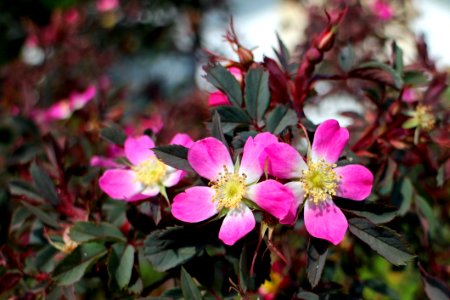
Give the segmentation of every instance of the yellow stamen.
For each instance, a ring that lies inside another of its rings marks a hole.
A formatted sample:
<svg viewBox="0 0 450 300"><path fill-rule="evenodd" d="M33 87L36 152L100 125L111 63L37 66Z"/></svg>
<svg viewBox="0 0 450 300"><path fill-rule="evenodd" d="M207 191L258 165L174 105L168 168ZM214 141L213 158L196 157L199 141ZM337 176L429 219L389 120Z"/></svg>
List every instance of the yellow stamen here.
<svg viewBox="0 0 450 300"><path fill-rule="evenodd" d="M142 162L138 165L133 167L133 171L135 171L136 175L136 180L140 182L145 185L153 185L159 183L166 174L167 166L155 157L151 157L151 158L146 160Z"/></svg>
<svg viewBox="0 0 450 300"><path fill-rule="evenodd" d="M337 183L339 179L334 170L333 170L336 166L336 164L332 164L325 162L322 158L317 161L309 161L307 169L303 171L300 180L303 184L305 195L316 204L320 202L324 201L331 196L336 195Z"/></svg>
<svg viewBox="0 0 450 300"><path fill-rule="evenodd" d="M434 126L436 121L435 117L431 114L431 109L429 106L420 104L416 107L414 119L415 117L420 127L427 131L429 131L434 128Z"/></svg>
<svg viewBox="0 0 450 300"><path fill-rule="evenodd" d="M221 210L222 208L233 209L238 207L245 193L247 188L245 183L246 175L244 174L239 175L238 173L234 172L229 172L225 165L224 168L224 172L219 174L218 178L210 182L209 185L215 190L215 194L212 200L218 202L218 209Z"/></svg>

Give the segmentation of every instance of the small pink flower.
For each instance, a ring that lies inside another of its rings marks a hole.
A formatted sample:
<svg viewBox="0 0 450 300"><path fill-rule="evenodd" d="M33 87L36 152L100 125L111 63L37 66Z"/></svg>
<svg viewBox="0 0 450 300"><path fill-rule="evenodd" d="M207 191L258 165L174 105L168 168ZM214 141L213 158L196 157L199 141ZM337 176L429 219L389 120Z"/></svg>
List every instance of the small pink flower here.
<svg viewBox="0 0 450 300"><path fill-rule="evenodd" d="M354 164L337 167L335 163L341 154L349 139L349 134L347 128L341 128L337 120L327 120L318 127L314 137L310 156L306 163L296 149L288 144L279 142L268 146L265 150L268 157L268 173L280 178L294 180L285 185L292 190L297 199L294 201L289 213L280 223L291 224L295 221L298 207L306 200L304 208L304 220L307 231L314 237L328 240L336 245L342 241L348 226L347 220L342 212L332 201L332 196L337 196L353 200L363 200L370 195L373 182L373 175L368 169L361 165Z"/></svg>
<svg viewBox="0 0 450 300"><path fill-rule="evenodd" d="M218 140L210 137L195 142L188 152L188 160L193 169L201 176L210 180L209 186L198 186L189 188L184 192L177 195L174 199L172 207L172 213L174 217L185 222L193 223L202 221L222 212L226 214L219 233L219 237L226 245L232 245L255 227L255 219L252 212L245 202L252 201L262 209L279 219L284 218L288 212L294 197L291 191L275 180L267 180L257 183L264 172L260 161L265 146L277 141L276 137L268 133L261 133L246 141L241 162L234 164L226 146Z"/></svg>
<svg viewBox="0 0 450 300"><path fill-rule="evenodd" d="M101 12L106 12L117 9L119 7L119 3L118 0L97 0L96 5L98 11Z"/></svg>
<svg viewBox="0 0 450 300"><path fill-rule="evenodd" d="M99 181L100 188L109 196L114 199L129 201L136 201L155 196L160 193L162 187L171 187L177 184L185 174L185 172L171 167L165 164L158 159L150 148L153 148L155 145L151 138L145 135L135 137L128 137L125 142L124 147L126 157L133 165L129 168L119 168L107 170L101 177ZM194 141L186 134L176 134L173 138L170 144L176 144L190 147Z"/></svg>
<svg viewBox="0 0 450 300"><path fill-rule="evenodd" d="M219 106L228 106L232 105L228 98L224 93L220 91L215 91L217 92L212 92L209 97L208 104L210 107ZM240 83L242 80L242 72L239 68L233 67L229 67L228 70Z"/></svg>
<svg viewBox="0 0 450 300"><path fill-rule="evenodd" d="M74 111L82 108L96 96L97 90L95 86L93 85L89 85L84 91L80 93L76 92L72 92L69 98L71 109Z"/></svg>
<svg viewBox="0 0 450 300"><path fill-rule="evenodd" d="M411 103L415 102L419 100L419 96L417 91L414 88L408 87L409 88L405 88L405 89L402 96L402 100L407 103Z"/></svg>
<svg viewBox="0 0 450 300"><path fill-rule="evenodd" d="M372 4L372 9L373 11L380 20L386 21L390 20L393 16L394 15L392 6L384 0L377 0Z"/></svg>

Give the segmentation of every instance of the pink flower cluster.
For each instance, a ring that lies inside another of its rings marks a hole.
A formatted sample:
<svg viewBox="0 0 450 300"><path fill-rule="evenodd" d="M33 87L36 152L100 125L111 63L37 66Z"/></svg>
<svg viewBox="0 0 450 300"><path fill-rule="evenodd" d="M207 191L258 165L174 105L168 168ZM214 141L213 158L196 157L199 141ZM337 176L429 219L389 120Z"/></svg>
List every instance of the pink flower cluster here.
<svg viewBox="0 0 450 300"><path fill-rule="evenodd" d="M357 201L367 198L371 192L373 181L373 174L362 165L353 164L338 166L336 164L349 139L349 132L333 119L320 124L315 134L312 146L305 161L298 151L289 144L279 141L277 137L269 133L261 133L247 139L242 154L233 161L228 148L219 140L209 137L194 142L186 135L177 134L170 144L179 144L189 148L187 159L194 171L209 181L209 186L194 186L175 196L172 206L172 215L182 221L192 223L204 221L216 215L225 216L219 232L219 237L226 245L233 245L253 229L256 224L252 209L262 210L276 218L283 224L292 224L296 221L300 205L304 205L304 221L307 231L314 237L327 240L336 245L343 241L348 225L345 215L333 202L332 197L336 196ZM100 186L111 198L134 201L157 195L162 187L171 187L178 183L184 172L172 168L159 161L150 149L155 146L153 142L147 135L134 138L128 138L125 143L125 155L133 166L107 170L100 179ZM262 178L265 168L272 179Z"/></svg>

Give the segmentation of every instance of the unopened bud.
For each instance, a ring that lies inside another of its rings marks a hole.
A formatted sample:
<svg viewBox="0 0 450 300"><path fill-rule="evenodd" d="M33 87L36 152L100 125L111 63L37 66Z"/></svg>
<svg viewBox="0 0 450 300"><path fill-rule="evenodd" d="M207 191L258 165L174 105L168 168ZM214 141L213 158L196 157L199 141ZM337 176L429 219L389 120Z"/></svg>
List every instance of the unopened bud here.
<svg viewBox="0 0 450 300"><path fill-rule="evenodd" d="M253 53L249 50L245 48L241 47L239 47L237 51L238 56L240 61L243 65L247 65L253 63L254 58Z"/></svg>
<svg viewBox="0 0 450 300"><path fill-rule="evenodd" d="M305 55L307 60L312 63L315 64L319 63L322 59L323 57L323 53L321 52L316 48L310 48L306 53Z"/></svg>
<svg viewBox="0 0 450 300"><path fill-rule="evenodd" d="M335 39L335 32L336 30L334 26L333 28L332 28L324 33L319 39L318 44L317 42L317 47L320 51L325 52L331 49L334 43Z"/></svg>

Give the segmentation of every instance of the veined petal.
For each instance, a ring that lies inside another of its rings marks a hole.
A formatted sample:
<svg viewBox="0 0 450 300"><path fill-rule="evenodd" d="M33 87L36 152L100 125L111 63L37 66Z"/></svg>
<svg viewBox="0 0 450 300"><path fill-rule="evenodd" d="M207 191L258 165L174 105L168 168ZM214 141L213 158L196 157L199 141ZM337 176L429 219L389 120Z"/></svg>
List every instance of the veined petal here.
<svg viewBox="0 0 450 300"><path fill-rule="evenodd" d="M294 195L291 190L286 187L280 183L274 180L266 180L257 184L249 186L247 192L246 196L260 207L277 218L280 219L285 218L288 213L291 206L294 201Z"/></svg>
<svg viewBox="0 0 450 300"><path fill-rule="evenodd" d="M209 137L195 142L189 150L188 155L188 160L193 169L201 176L210 180L216 179L219 173L224 171L224 166L231 172L235 169L229 152L225 145L215 138Z"/></svg>
<svg viewBox="0 0 450 300"><path fill-rule="evenodd" d="M353 200L363 200L369 196L371 192L373 183L373 174L365 167L361 165L354 164L335 168L334 170L337 175L341 177L339 182L337 191L336 192L337 196Z"/></svg>
<svg viewBox="0 0 450 300"><path fill-rule="evenodd" d="M135 138L133 137L128 137L125 142L124 146L125 154L127 158L132 164L137 165L153 156L154 156L154 152L149 149L154 147L155 145L151 138L146 135L142 135Z"/></svg>
<svg viewBox="0 0 450 300"><path fill-rule="evenodd" d="M339 208L335 205L331 199L327 199L329 200L322 202L317 205L310 201L306 201L304 209L304 220L307 231L314 237L327 240L337 246L343 239L348 227L348 223L345 216Z"/></svg>
<svg viewBox="0 0 450 300"><path fill-rule="evenodd" d="M186 189L185 191L175 196L173 202L171 211L173 216L178 219L182 221L192 223L199 222L205 220L218 213L217 206L215 202L214 203L212 199L215 192L212 188L199 186Z"/></svg>
<svg viewBox="0 0 450 300"><path fill-rule="evenodd" d="M191 137L187 134L182 133L178 133L176 134L175 134L170 143L172 145L180 145L189 148L194 144L194 142Z"/></svg>
<svg viewBox="0 0 450 300"><path fill-rule="evenodd" d="M263 173L263 169L266 155L264 150L267 146L278 142L277 137L269 133L259 133L254 138L250 137L247 140L244 147L242 160L241 160L239 173L243 173L246 174L246 183L249 184L255 182L260 178Z"/></svg>
<svg viewBox="0 0 450 300"><path fill-rule="evenodd" d="M312 147L312 159L315 161L321 158L330 163L335 163L338 159L349 140L349 131L345 128L341 128L337 120L330 119L320 124L317 129L315 133L313 142Z"/></svg>
<svg viewBox="0 0 450 300"><path fill-rule="evenodd" d="M295 148L286 143L278 142L280 143L273 144L267 147L265 151L268 157L268 173L276 177L286 179L297 178L301 177L302 173L307 167L305 162L301 156Z"/></svg>
<svg viewBox="0 0 450 300"><path fill-rule="evenodd" d="M298 207L303 203L304 199L304 192L303 185L301 182L297 181L292 181L294 182L289 182L285 184L285 188L286 186L294 195L294 200L291 205L288 214L283 218L280 221L281 224L286 224L290 225L294 223L296 219Z"/></svg>
<svg viewBox="0 0 450 300"><path fill-rule="evenodd" d="M130 170L116 169L112 169L107 171L100 177L99 182L100 187L110 198L129 201L133 201L147 198L150 196L139 195L144 188L135 178L134 171Z"/></svg>
<svg viewBox="0 0 450 300"><path fill-rule="evenodd" d="M241 204L240 207L229 211L224 219L221 227L219 233L219 238L226 244L231 246L232 245L252 230L255 226L255 219L250 209L245 205Z"/></svg>

